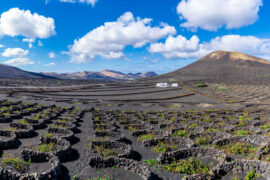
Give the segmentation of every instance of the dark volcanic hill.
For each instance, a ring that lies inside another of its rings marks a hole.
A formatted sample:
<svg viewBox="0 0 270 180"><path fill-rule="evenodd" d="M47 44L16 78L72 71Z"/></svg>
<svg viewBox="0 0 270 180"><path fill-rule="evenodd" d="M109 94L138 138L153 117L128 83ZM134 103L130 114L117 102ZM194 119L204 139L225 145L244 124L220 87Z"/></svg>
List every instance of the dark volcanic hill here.
<svg viewBox="0 0 270 180"><path fill-rule="evenodd" d="M172 72L159 76L149 79L156 81L175 81L173 80L182 81L202 81L222 83L258 83L262 84L263 83L270 82L270 61L259 58L242 53L236 52L220 51L216 51L211 53L195 62L187 66Z"/></svg>
<svg viewBox="0 0 270 180"><path fill-rule="evenodd" d="M0 64L0 78L54 78L43 74L37 73L32 72L24 71L18 68L6 65L4 65Z"/></svg>

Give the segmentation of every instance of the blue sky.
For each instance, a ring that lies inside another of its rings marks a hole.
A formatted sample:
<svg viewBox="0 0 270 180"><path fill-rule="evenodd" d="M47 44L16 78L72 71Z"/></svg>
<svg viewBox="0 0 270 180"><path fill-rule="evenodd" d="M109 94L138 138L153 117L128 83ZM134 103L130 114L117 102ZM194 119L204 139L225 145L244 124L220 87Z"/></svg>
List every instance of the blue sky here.
<svg viewBox="0 0 270 180"><path fill-rule="evenodd" d="M11 65L30 71L41 72L66 72L89 71L101 71L105 69L111 69L126 72L139 72L154 71L158 73L165 73L180 68L213 51L220 50L240 51L270 60L270 37L269 14L270 2L259 0L131 0L125 1L119 0L11 0L5 0L0 3L0 63Z"/></svg>

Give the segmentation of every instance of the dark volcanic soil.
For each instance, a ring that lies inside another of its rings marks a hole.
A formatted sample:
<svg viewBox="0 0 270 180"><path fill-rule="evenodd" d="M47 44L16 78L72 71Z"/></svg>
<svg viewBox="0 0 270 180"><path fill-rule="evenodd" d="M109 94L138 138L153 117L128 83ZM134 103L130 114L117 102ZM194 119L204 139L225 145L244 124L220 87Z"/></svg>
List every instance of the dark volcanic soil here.
<svg viewBox="0 0 270 180"><path fill-rule="evenodd" d="M15 102L7 101L0 102L0 130L18 131L10 128L10 122L21 123L23 119L32 118L36 115L45 114L49 119L44 118L39 120L46 122L46 126L34 131L30 137L16 137L17 144L6 144L6 148L2 148L2 153L13 157L22 158L22 150L28 147L40 145L40 139L46 137L50 141L56 137L65 141L68 147L60 148L62 152L50 152L60 161L54 160L61 167L61 171L52 171L59 174L55 178L61 180L78 179L125 179L135 180L140 179L180 179L184 177L190 177L188 172L174 173L164 167L174 160L178 162L182 160L187 160L191 157L198 160L210 170L204 174L195 171L195 179L208 179L210 175L212 179L231 179L237 175L241 180L254 169L258 175L255 179L267 179L270 169L265 165L270 154L265 145L270 143L269 134L270 127L269 116L270 116L268 91L270 90L268 86L251 85L218 83L211 83L211 80L186 81L177 88L157 88L153 82L98 83L94 82L72 81L63 81L64 86L88 85L84 87L61 87L56 80L31 80L25 81L5 79L0 81L3 86L20 86L26 82L26 85L60 87L51 89L41 88L33 89L29 88L10 90L0 89L0 100L10 99ZM236 142L226 142L239 137L243 143L255 145L251 147L250 154L243 156L240 152L245 151L247 147L238 146L231 150L236 155L224 159L224 152L219 151L216 142L222 142L234 145ZM123 147L112 147L101 149L96 153L90 150L92 138L105 131L112 132L118 136L102 139L102 135L95 140L101 143L109 142L122 144ZM68 132L71 137L61 139L63 135L50 135L48 131L50 127L63 128L58 126L67 122L73 125ZM164 145L161 140L158 144L150 145L155 142L156 138L181 139L181 144L168 148L168 143ZM9 111L12 115L16 108L20 113L27 111L30 115L25 115L21 118L3 122ZM37 165L33 162L30 166L31 171L42 172L50 168L47 163ZM229 164L231 168L227 168L226 172L220 173L212 170L221 169L224 164ZM119 158L111 150L119 148L124 155ZM207 83L208 86L204 88L196 87L194 83ZM103 168L94 167L89 161L98 161L95 166L107 166ZM43 109L34 103L49 105ZM11 140L5 136L0 136L1 141ZM67 107L81 108L74 111ZM227 89L220 90L220 86L226 86ZM94 121L100 126L93 127ZM155 153L153 147L159 147ZM49 147L42 147L44 152ZM21 100L25 103L15 103ZM50 107L56 105L61 108Z"/></svg>

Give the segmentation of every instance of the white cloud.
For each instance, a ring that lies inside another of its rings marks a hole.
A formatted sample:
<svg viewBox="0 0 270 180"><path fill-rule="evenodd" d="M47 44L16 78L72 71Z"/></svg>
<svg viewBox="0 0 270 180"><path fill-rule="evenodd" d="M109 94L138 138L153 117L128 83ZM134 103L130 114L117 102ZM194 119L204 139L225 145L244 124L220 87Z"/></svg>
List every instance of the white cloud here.
<svg viewBox="0 0 270 180"><path fill-rule="evenodd" d="M60 0L60 2L76 3L85 3L93 5L91 6L94 7L98 0Z"/></svg>
<svg viewBox="0 0 270 180"><path fill-rule="evenodd" d="M190 40L188 40L184 37L180 35L176 37L169 36L165 42L166 43L157 43L151 44L150 49L149 47L149 52L156 53L161 53L167 58L183 57L186 56L186 53L198 51L199 49L199 39L197 36L193 36Z"/></svg>
<svg viewBox="0 0 270 180"><path fill-rule="evenodd" d="M44 65L47 67L52 67L58 65L55 63L51 62L51 63Z"/></svg>
<svg viewBox="0 0 270 180"><path fill-rule="evenodd" d="M49 58L56 58L56 54L53 52L51 52L48 54Z"/></svg>
<svg viewBox="0 0 270 180"><path fill-rule="evenodd" d="M182 0L177 7L177 11L180 16L180 19L187 21L180 26L193 29L197 29L199 27L206 30L214 31L224 26L225 25L227 29L239 28L245 26L252 24L258 19L258 14L260 6L262 6L262 0Z"/></svg>
<svg viewBox="0 0 270 180"><path fill-rule="evenodd" d="M6 48L2 54L3 57L23 57L29 54L29 51L28 50L24 50L20 48L7 48L7 50Z"/></svg>
<svg viewBox="0 0 270 180"><path fill-rule="evenodd" d="M69 51L67 54L71 56L71 62L80 63L84 63L90 61L96 57L96 56L100 56L107 59L115 59L120 58L124 56L123 51L126 46L133 46L134 48L138 48L150 43L154 42L169 35L176 34L176 29L173 27L163 23L157 27L152 27L151 24L152 19L146 18L145 19L137 18L135 19L131 12L127 12L121 16L114 22L107 22L103 25L91 31L79 40L75 40L73 45L69 47Z"/></svg>
<svg viewBox="0 0 270 180"><path fill-rule="evenodd" d="M32 65L35 63L28 58L23 58L19 57L21 58L17 58L11 59L9 60L4 62L4 64L10 65L13 66L21 66L28 65Z"/></svg>
<svg viewBox="0 0 270 180"><path fill-rule="evenodd" d="M32 49L33 45L34 41L35 43L35 39L31 38L25 38L21 41L26 42L27 42L30 49L31 47Z"/></svg>
<svg viewBox="0 0 270 180"><path fill-rule="evenodd" d="M40 47L44 45L43 44L39 39L38 43L38 47L39 45Z"/></svg>
<svg viewBox="0 0 270 180"><path fill-rule="evenodd" d="M1 44L0 43L0 48L3 48L5 46Z"/></svg>
<svg viewBox="0 0 270 180"><path fill-rule="evenodd" d="M13 8L8 11L3 13L2 14L0 20L0 34L4 35L15 36L19 36L19 35L34 39L37 38L47 38L53 35L55 35L55 28L54 19L50 18L47 18L36 13L32 14L29 10L25 11L26 10L21 10L18 8Z"/></svg>
<svg viewBox="0 0 270 180"><path fill-rule="evenodd" d="M172 58L183 58L181 59L190 58L199 58L212 52L218 50L236 51L250 54L264 58L270 57L270 39L263 39L252 36L228 35L214 38L210 42L206 42L200 43L198 37L194 36L189 40L188 40L180 35L177 37L170 37L163 43L152 43L149 49L149 52L156 53L161 53L164 57L169 59Z"/></svg>

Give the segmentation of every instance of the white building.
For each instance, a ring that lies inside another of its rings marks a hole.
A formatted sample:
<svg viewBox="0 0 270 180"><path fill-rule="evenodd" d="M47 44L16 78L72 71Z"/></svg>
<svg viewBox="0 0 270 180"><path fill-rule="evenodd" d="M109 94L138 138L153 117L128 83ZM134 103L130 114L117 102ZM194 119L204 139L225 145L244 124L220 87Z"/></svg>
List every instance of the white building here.
<svg viewBox="0 0 270 180"><path fill-rule="evenodd" d="M157 82L156 87L169 87L168 83L158 83Z"/></svg>
<svg viewBox="0 0 270 180"><path fill-rule="evenodd" d="M172 83L171 87L179 87L179 84L177 83Z"/></svg>

